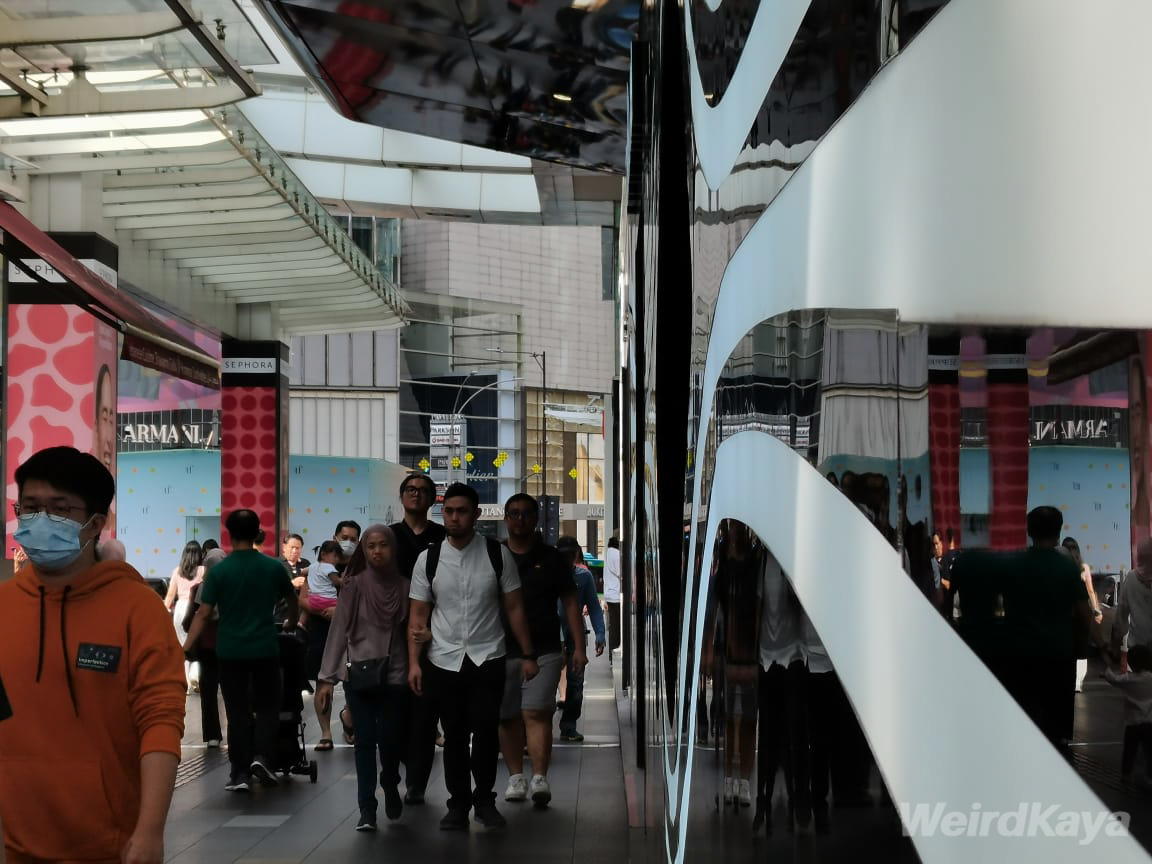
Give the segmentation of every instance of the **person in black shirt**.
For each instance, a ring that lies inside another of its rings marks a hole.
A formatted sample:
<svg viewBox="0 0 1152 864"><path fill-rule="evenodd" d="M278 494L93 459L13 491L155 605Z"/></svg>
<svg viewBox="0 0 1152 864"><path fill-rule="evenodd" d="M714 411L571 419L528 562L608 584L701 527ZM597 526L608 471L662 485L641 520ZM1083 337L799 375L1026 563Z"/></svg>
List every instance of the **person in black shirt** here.
<svg viewBox="0 0 1152 864"><path fill-rule="evenodd" d="M546 544L536 531L539 513L538 501L530 495L519 493L509 498L505 506L505 519L509 535L507 545L517 563L523 594L524 608L540 672L530 681L523 681L518 643L505 622L507 654L506 687L501 709L500 743L510 777L505 797L506 801L525 801L529 795L538 807L546 807L552 798L547 776L553 740L552 718L555 708L555 697L564 660L561 648L561 623L556 609L561 600L571 632L583 632L583 620L577 603L576 586L571 567L555 548ZM523 773L526 742L534 773L529 784ZM578 646L573 662L582 670L588 661L585 650Z"/></svg>
<svg viewBox="0 0 1152 864"><path fill-rule="evenodd" d="M283 536L281 561L289 571L294 587L299 591L305 580L311 562L301 556L304 541L301 535L292 533Z"/></svg>
<svg viewBox="0 0 1152 864"><path fill-rule="evenodd" d="M444 526L428 520L428 513L436 498L436 486L428 475L416 471L406 476L398 491L404 512L403 520L389 526L393 532L396 542L395 554L400 574L410 582L416 561L420 554L431 546L442 542L446 537ZM421 804L424 800L424 792L432 768L438 734L438 720L432 702L425 694L412 699L409 744L404 754L406 790L404 804ZM426 656L420 662L427 663Z"/></svg>

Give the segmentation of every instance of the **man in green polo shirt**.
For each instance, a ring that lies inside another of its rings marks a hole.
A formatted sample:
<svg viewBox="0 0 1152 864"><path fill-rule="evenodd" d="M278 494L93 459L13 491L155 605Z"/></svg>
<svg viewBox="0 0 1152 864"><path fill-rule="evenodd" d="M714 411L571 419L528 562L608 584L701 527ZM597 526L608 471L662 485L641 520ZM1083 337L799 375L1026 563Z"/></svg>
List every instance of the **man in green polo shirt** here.
<svg viewBox="0 0 1152 864"><path fill-rule="evenodd" d="M298 616L297 600L287 569L276 559L264 555L255 549L255 541L261 533L258 515L249 509L233 511L224 523L232 541L232 553L208 572L199 596L200 605L185 644L185 653L193 655L205 623L218 609L219 615L216 652L219 659L219 679L228 721L228 746L231 770L227 791L248 791L250 774L266 785L278 785L270 760L274 752L281 696L277 628L274 610L280 599L288 605L285 629L293 629Z"/></svg>

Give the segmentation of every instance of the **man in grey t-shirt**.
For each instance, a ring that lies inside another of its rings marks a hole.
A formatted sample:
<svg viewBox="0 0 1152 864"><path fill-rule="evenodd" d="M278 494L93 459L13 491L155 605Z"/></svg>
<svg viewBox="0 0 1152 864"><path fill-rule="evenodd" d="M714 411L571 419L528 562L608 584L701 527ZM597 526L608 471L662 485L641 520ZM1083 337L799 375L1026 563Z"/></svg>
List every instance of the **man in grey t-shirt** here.
<svg viewBox="0 0 1152 864"><path fill-rule="evenodd" d="M494 804L500 706L505 686L505 641L501 608L523 652L523 675L527 681L539 672L524 612L517 566L508 548L477 534L474 528L481 512L477 492L466 484L454 483L445 492L442 515L447 540L420 553L413 570L410 594L409 685L418 696L424 693L425 683L420 657L424 641L428 641L428 692L435 702L444 730L444 772L449 795L448 811L441 823L441 830L467 830L470 808L478 821L491 829L506 825ZM476 784L472 790L469 773Z"/></svg>

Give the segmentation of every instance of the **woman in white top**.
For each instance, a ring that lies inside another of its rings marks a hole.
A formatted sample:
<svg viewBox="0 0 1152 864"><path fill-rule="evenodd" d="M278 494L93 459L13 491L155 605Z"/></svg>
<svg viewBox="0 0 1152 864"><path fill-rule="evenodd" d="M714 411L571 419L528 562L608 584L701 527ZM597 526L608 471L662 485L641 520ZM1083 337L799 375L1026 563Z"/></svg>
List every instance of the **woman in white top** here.
<svg viewBox="0 0 1152 864"><path fill-rule="evenodd" d="M1094 615L1094 620L1097 624L1101 623L1103 616L1094 588L1091 567L1083 560L1078 542L1073 537L1066 537L1062 543L1062 547L1077 565L1080 570L1081 579L1085 585ZM1077 673L1075 691L1082 692L1083 684L1087 671L1087 658L1078 658L1077 663Z"/></svg>
<svg viewBox="0 0 1152 864"><path fill-rule="evenodd" d="M182 644L186 636L182 624L190 601L193 588L202 582L205 570L203 566L203 551L200 544L193 540L185 545L179 564L172 572L165 601L166 606L172 614L177 637ZM185 672L190 692L199 692L199 664L185 661Z"/></svg>

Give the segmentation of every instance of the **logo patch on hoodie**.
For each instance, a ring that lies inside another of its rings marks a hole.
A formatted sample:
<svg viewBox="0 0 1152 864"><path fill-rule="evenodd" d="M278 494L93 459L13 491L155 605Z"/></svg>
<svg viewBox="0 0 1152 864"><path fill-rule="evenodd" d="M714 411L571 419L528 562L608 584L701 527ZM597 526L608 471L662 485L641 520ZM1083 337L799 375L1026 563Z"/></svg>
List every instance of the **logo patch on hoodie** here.
<svg viewBox="0 0 1152 864"><path fill-rule="evenodd" d="M111 673L115 673L118 669L122 650L120 646L110 646L87 643L80 643L76 664L77 668Z"/></svg>

